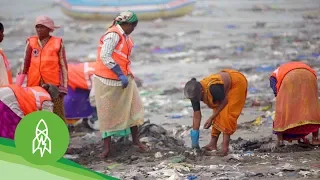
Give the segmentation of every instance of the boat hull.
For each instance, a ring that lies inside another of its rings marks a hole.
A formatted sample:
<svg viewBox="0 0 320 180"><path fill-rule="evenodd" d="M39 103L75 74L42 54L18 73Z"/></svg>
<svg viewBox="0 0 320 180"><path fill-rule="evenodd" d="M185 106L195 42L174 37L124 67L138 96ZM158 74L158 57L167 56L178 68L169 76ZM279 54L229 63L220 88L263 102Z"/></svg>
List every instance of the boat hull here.
<svg viewBox="0 0 320 180"><path fill-rule="evenodd" d="M140 20L152 20L160 18L164 19L184 16L192 12L194 8L195 4L195 0L178 0L171 3L165 4L153 5L148 7L148 5L142 6L124 6L104 7L80 6L73 6L69 4L64 0L60 0L59 5L63 13L68 16L75 19L90 20L110 20L114 19L116 15L120 12L128 10L134 11L138 16Z"/></svg>

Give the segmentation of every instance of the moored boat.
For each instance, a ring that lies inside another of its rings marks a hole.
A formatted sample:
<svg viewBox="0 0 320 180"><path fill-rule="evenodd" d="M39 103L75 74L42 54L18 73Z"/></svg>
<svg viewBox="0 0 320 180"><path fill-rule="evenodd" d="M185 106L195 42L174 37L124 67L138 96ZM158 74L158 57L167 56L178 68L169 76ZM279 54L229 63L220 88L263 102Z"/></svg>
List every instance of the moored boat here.
<svg viewBox="0 0 320 180"><path fill-rule="evenodd" d="M59 0L58 2L61 9L64 14L75 19L92 20L111 20L120 12L128 10L134 11L138 15L140 20L152 20L160 18L164 19L183 16L190 13L194 8L196 0L127 0L123 1L115 0Z"/></svg>

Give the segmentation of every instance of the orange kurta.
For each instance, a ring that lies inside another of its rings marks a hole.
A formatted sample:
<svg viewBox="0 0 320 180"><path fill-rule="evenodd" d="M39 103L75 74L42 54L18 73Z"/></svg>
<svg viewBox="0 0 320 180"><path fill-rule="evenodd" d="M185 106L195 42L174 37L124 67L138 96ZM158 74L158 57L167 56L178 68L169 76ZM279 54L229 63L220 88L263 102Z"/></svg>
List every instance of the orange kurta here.
<svg viewBox="0 0 320 180"><path fill-rule="evenodd" d="M238 118L240 115L245 104L247 94L247 90L248 84L246 79L244 75L237 71L233 70L224 69L222 72L226 72L230 74L231 78L231 86L226 98L228 98L228 103L225 107L217 116L213 121L212 126L212 136L217 136L222 132L231 135L236 131L237 127L237 122ZM222 79L220 75L211 75L211 77L215 78L220 77L221 81L217 80L215 80L216 84L221 84ZM207 104L211 104L209 107L213 108L214 112L216 110L217 106L218 105L213 105L211 103L206 103ZM204 97L204 99L206 98L211 102L212 100L212 95L210 101L208 97ZM208 86L207 89L209 88Z"/></svg>
<svg viewBox="0 0 320 180"><path fill-rule="evenodd" d="M313 72L306 69L295 69L286 74L282 82L280 87L279 92L276 98L276 112L273 126L273 130L277 132L282 132L290 134L297 134L306 135L318 129L320 124L320 107L318 99L318 89L317 80Z"/></svg>

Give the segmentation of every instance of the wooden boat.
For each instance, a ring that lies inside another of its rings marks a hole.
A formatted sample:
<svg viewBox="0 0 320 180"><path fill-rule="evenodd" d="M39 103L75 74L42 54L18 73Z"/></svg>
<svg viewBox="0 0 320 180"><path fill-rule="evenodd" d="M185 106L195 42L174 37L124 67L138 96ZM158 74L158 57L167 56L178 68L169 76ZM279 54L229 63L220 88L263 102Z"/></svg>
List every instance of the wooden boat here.
<svg viewBox="0 0 320 180"><path fill-rule="evenodd" d="M164 19L183 16L193 11L196 1L197 0L121 0L123 1L117 0L58 0L58 4L64 14L75 19L92 20L112 20L118 13L123 11L130 10L138 14L139 20L152 20L160 18Z"/></svg>

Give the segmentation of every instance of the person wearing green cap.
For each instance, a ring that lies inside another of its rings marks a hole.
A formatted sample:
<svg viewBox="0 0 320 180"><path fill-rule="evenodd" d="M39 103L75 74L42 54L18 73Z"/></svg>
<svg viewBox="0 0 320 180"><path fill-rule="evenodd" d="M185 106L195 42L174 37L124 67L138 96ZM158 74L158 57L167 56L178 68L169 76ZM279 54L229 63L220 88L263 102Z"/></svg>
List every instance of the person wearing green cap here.
<svg viewBox="0 0 320 180"><path fill-rule="evenodd" d="M100 130L101 131L104 144L104 150L100 157L105 157L109 154L112 136L128 136L131 132L133 145L140 151L146 151L147 149L139 140L138 126L144 124L144 109L130 66L131 63L130 58L131 51L133 47L133 41L129 35L133 32L138 23L138 17L134 12L126 11L117 15L109 29L100 39L97 58L96 68L94 78L95 97Z"/></svg>

